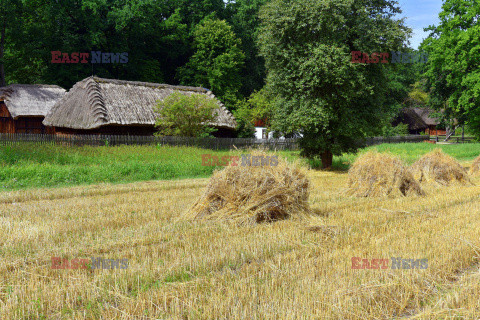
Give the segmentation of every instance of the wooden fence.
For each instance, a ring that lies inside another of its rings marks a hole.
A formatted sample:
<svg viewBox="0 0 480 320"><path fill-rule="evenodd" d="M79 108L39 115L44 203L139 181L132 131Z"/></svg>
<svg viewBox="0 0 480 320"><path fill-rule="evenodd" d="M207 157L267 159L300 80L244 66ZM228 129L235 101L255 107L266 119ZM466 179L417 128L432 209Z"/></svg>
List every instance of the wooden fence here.
<svg viewBox="0 0 480 320"><path fill-rule="evenodd" d="M263 147L272 150L298 150L298 144L296 139L273 139L265 140L238 138L200 138L176 137L138 136L114 135L89 135L61 136L45 134L4 134L0 133L0 145L12 145L22 143L47 144L54 144L74 146L82 146L86 145L95 146L139 145L158 145L181 146L194 146L202 148L216 150L236 148Z"/></svg>
<svg viewBox="0 0 480 320"><path fill-rule="evenodd" d="M271 139L267 140L261 139L229 138L196 138L174 137L139 136L105 135L91 135L61 136L46 134L12 134L0 133L0 145L10 145L22 143L47 144L54 144L74 146L81 146L85 145L96 146L139 145L158 145L181 146L194 146L202 148L216 150L238 148L261 147L272 150L299 150L298 141L295 139ZM421 142L425 140L429 140L429 136L410 135L412 136L382 137L376 137L368 138L363 141L359 141L359 145L372 145L386 143Z"/></svg>
<svg viewBox="0 0 480 320"><path fill-rule="evenodd" d="M385 143L407 143L405 142L415 143L422 142L430 140L430 137L427 135L407 135L403 136L381 137L374 137L366 138L364 142L364 145L368 146L380 144Z"/></svg>
<svg viewBox="0 0 480 320"><path fill-rule="evenodd" d="M458 136L451 136L446 142L451 143L468 143L475 142L477 141L475 137L465 136L464 137ZM445 142L445 141L446 136L444 135L442 135L437 136L430 136L431 141L440 142Z"/></svg>

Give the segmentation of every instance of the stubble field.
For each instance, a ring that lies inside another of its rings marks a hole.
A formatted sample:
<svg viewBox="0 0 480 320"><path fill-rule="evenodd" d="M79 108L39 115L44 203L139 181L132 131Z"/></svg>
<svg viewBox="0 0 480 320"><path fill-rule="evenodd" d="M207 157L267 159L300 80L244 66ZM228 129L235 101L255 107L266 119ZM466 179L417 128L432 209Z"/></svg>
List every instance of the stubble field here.
<svg viewBox="0 0 480 320"><path fill-rule="evenodd" d="M383 198L354 198L343 194L347 179L346 172L323 172L311 170L308 174L311 180L310 204L318 216L309 220L289 220L241 227L225 223L178 221L179 217L201 194L209 179L141 182L119 185L103 185L4 192L0 194L0 319L380 319L480 319L480 186L426 187L427 197ZM128 269L52 269L52 256L70 259L128 259ZM388 269L352 269L352 257L389 260ZM392 269L391 257L406 259L428 259L427 269ZM479 186L480 177L472 180Z"/></svg>

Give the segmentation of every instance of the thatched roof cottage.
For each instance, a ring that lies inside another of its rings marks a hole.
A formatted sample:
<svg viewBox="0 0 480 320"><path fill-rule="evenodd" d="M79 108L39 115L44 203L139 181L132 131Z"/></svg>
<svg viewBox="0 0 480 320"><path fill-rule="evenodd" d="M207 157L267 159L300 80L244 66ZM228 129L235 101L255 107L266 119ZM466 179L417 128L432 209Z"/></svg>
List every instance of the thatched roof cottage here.
<svg viewBox="0 0 480 320"><path fill-rule="evenodd" d="M434 111L427 108L414 107L410 108L403 108L397 117L393 122L392 125L398 125L399 123L403 123L408 125L409 133L414 134L418 134L424 132L428 134L435 134L438 128L437 127L439 123L438 119L434 118L432 115ZM445 134L445 130L438 130L438 134Z"/></svg>
<svg viewBox="0 0 480 320"><path fill-rule="evenodd" d="M65 94L66 90L58 86L53 85L29 84L14 84L0 88L0 133L49 133L47 129L41 124L45 116L55 103L61 99Z"/></svg>
<svg viewBox="0 0 480 320"><path fill-rule="evenodd" d="M163 99L175 91L179 91L186 94L199 93L215 98L211 92L204 88L177 86L162 84L129 81L106 79L95 77L89 77L75 84L63 98L55 104L45 118L44 125L55 127L55 131L60 134L113 134L150 135L154 133L155 115L153 110L158 101ZM217 136L232 136L237 124L233 116L219 101L218 116L213 126L218 129Z"/></svg>

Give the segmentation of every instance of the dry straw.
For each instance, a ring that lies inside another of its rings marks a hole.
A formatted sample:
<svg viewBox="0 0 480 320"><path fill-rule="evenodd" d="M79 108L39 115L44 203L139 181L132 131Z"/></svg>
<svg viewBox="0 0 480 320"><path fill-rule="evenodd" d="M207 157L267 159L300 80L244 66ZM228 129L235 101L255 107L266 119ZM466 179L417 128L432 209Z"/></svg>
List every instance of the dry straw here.
<svg viewBox="0 0 480 320"><path fill-rule="evenodd" d="M362 197L397 196L424 195L423 191L409 170L405 166L401 160L391 155L379 153L375 151L370 151L359 157L353 164L348 173L348 185L347 194Z"/></svg>
<svg viewBox="0 0 480 320"><path fill-rule="evenodd" d="M309 188L309 181L303 168L296 164L290 164L285 159L278 157L278 165L271 161L269 165L257 166L244 166L241 161L235 166L231 164L223 169L214 173L210 180L205 192L192 207L191 209L184 213L183 218L189 219L220 220L228 220L240 224L252 224L266 221L267 222L290 218L302 218L310 214L310 209L308 204ZM269 157L273 155L259 150L249 152L252 157Z"/></svg>
<svg viewBox="0 0 480 320"><path fill-rule="evenodd" d="M423 156L411 166L411 170L415 178L422 183L429 183L438 184L443 186L447 186L453 183L468 184L466 183L472 184L465 169L456 159L446 154L440 149L435 149L435 150Z"/></svg>
<svg viewBox="0 0 480 320"><path fill-rule="evenodd" d="M470 174L473 175L479 175L480 173L480 156L474 160L474 161L470 169Z"/></svg>

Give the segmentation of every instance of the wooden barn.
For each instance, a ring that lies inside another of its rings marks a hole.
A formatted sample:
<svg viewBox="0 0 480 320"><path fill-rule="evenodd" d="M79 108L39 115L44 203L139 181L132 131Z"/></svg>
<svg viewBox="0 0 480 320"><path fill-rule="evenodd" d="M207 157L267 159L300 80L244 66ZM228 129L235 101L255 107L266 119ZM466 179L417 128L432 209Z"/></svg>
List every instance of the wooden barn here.
<svg viewBox="0 0 480 320"><path fill-rule="evenodd" d="M75 84L64 97L51 108L43 123L46 126L54 127L56 134L63 135L96 134L119 135L152 135L155 131L155 121L154 106L161 100L177 90L185 94L200 93L215 98L211 92L204 88L177 86L162 84L106 79L95 77L89 77ZM212 126L218 129L214 136L232 137L237 125L233 116L218 100L218 117Z"/></svg>
<svg viewBox="0 0 480 320"><path fill-rule="evenodd" d="M434 111L427 108L413 107L411 108L404 108L393 122L392 124L395 126L401 123L408 124L409 134L419 134L423 132L430 135L445 135L446 131L443 129L438 128L439 123L438 119L434 118L432 115Z"/></svg>
<svg viewBox="0 0 480 320"><path fill-rule="evenodd" d="M42 123L46 114L51 108L58 101L64 96L66 91L62 87L51 85L35 85L14 84L0 88L0 133L33 133L37 134L44 133L53 133L52 128L46 128Z"/></svg>

